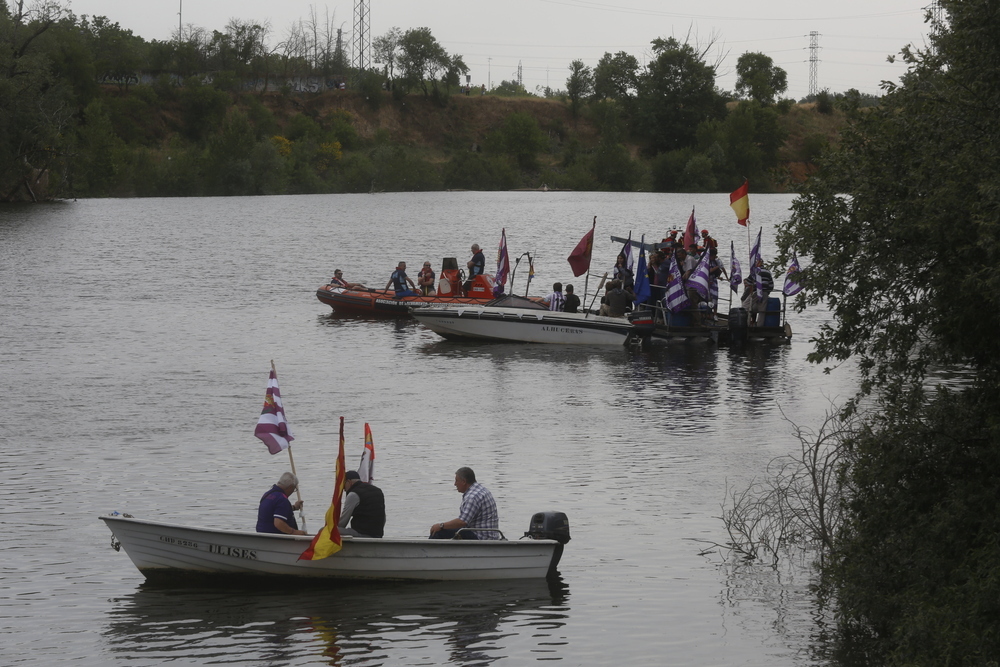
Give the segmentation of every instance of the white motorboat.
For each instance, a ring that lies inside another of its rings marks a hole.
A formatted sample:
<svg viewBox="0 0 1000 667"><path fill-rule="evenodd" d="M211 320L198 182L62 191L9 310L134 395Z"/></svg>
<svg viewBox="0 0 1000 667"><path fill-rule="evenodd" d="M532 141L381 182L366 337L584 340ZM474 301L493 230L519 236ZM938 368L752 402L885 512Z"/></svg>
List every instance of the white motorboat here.
<svg viewBox="0 0 1000 667"><path fill-rule="evenodd" d="M584 345L624 345L634 327L628 319L608 317L585 313L569 313L552 311L518 298L523 307L513 307L503 304L511 302L501 300L482 305L437 305L411 310L411 315L425 326L447 339L466 339L536 343Z"/></svg>
<svg viewBox="0 0 1000 667"><path fill-rule="evenodd" d="M555 570L569 536L568 521L564 513L544 512L533 515L529 530L521 540L467 540L381 539L344 536L342 550L324 559L310 561L297 559L310 544L312 537L200 528L139 519L117 514L100 517L113 533L113 547L123 549L146 579L168 579L181 575L209 575L213 577L266 576L325 579L445 581L544 578Z"/></svg>

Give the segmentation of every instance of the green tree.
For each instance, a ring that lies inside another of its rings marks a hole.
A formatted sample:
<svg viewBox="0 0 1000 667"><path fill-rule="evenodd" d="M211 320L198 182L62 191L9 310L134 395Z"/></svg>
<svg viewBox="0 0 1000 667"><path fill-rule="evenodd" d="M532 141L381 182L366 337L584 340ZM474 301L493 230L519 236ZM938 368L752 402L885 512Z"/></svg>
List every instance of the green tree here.
<svg viewBox="0 0 1000 667"><path fill-rule="evenodd" d="M635 131L645 141L647 152L654 154L692 145L696 142L696 129L701 122L724 117L725 103L715 90L715 69L704 61L704 51L696 51L694 47L672 37L667 39L658 38L652 42L654 57L639 78Z"/></svg>
<svg viewBox="0 0 1000 667"><path fill-rule="evenodd" d="M506 155L512 158L522 170L534 171L538 169L537 154L547 148L547 139L533 116L519 112L515 112L506 117L501 127L489 134L485 143L487 149L490 153Z"/></svg>
<svg viewBox="0 0 1000 667"><path fill-rule="evenodd" d="M928 49L904 48L901 55L909 67L899 84L889 85L878 107L849 110L850 124L793 206L792 217L780 230L778 241L783 253L808 257L798 307L825 302L834 317L819 330L810 360L830 364L856 357L862 378L861 394L874 394L877 409L854 440L852 465L843 472L850 495L832 571L845 632L870 634L876 643L869 664L904 665L987 665L1000 654L996 621L1000 608L1000 456L1000 309L992 305L1000 289L1000 194L995 175L1000 172L1000 75L989 63L1000 62L1000 16L991 0L941 0L947 21L932 27ZM949 389L932 389L944 371L962 378Z"/></svg>
<svg viewBox="0 0 1000 667"><path fill-rule="evenodd" d="M408 90L419 87L426 97L431 92L427 85L437 80L439 73L447 71L452 65L452 60L444 49L433 36L429 28L423 27L407 30L400 39L398 63L405 86Z"/></svg>
<svg viewBox="0 0 1000 667"><path fill-rule="evenodd" d="M630 54L621 51L615 54L605 53L600 60L594 70L594 87L593 94L598 99L612 99L620 101L627 101L634 98L637 90L639 65L638 60Z"/></svg>
<svg viewBox="0 0 1000 667"><path fill-rule="evenodd" d="M769 105L774 104L776 98L787 90L787 75L785 70L775 65L771 57L759 52L747 52L739 57L736 67L737 76L736 93L740 97L754 101L762 105Z"/></svg>
<svg viewBox="0 0 1000 667"><path fill-rule="evenodd" d="M578 116L581 103L593 93L593 74L590 68L585 65L582 60L573 60L569 66L570 74L566 81L567 89L567 94L570 100L571 106L571 112L574 118Z"/></svg>
<svg viewBox="0 0 1000 667"><path fill-rule="evenodd" d="M53 184L61 178L65 165L65 145L73 124L73 109L68 103L73 90L54 77L48 55L42 47L46 33L64 17L66 11L55 2L37 3L27 7L23 0L10 2L6 12L0 13L0 201L25 198L34 200L51 196L53 187L46 191L46 183Z"/></svg>

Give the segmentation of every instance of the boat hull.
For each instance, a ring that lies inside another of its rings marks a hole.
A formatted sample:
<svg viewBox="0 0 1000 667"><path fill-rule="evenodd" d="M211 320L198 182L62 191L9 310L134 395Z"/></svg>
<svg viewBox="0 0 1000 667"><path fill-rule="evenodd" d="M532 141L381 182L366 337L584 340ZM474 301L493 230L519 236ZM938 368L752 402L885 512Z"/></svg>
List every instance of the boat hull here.
<svg viewBox="0 0 1000 667"><path fill-rule="evenodd" d="M289 577L301 579L413 581L454 581L545 578L554 569L564 546L555 540L541 539L477 541L473 540L385 539L343 537L343 548L331 557L314 561L297 560L313 537L205 529L112 515L101 517L139 571L148 578L160 580L178 575L237 577Z"/></svg>
<svg viewBox="0 0 1000 667"><path fill-rule="evenodd" d="M354 290L325 286L317 289L316 296L323 303L330 306L337 312L400 317L409 317L410 308L439 304L456 304L473 305L484 304L494 298L492 294L480 298L466 297L416 296L396 298L394 292L386 290Z"/></svg>
<svg viewBox="0 0 1000 667"><path fill-rule="evenodd" d="M470 306L460 307L431 307L413 310L412 314L419 322L445 338L570 345L624 345L633 327L629 320L578 313L567 313L521 308L495 308Z"/></svg>

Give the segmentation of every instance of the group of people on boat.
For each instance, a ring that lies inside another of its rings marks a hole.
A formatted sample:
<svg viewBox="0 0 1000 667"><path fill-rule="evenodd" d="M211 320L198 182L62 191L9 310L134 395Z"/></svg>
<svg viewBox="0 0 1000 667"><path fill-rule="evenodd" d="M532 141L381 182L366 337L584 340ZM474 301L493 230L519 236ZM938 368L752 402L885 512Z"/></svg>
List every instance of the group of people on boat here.
<svg viewBox="0 0 1000 667"><path fill-rule="evenodd" d="M457 517L433 524L428 535L432 539L500 539L498 510L493 496L487 488L477 481L474 471L468 467L460 467L455 474L454 487L463 496ZM338 525L340 534L359 537L382 538L386 521L385 502L383 491L371 483L361 481L359 472L351 470L345 473L344 492L345 496ZM305 531L298 528L294 512L302 509L303 501L291 502L288 497L298 489L299 479L291 472L284 472L279 479L262 497L259 504L256 532L277 534L306 535Z"/></svg>
<svg viewBox="0 0 1000 667"><path fill-rule="evenodd" d="M406 273L407 263L400 260L383 289L388 291L391 287L395 298L399 298L415 296L432 296L436 294L436 283L438 276L434 270L430 261L424 261L422 268L418 273L416 283ZM471 288L476 276L482 275L485 271L485 256L480 246L474 242L471 247L472 257L467 263L467 278L462 287L463 293L467 294ZM352 283L345 280L341 269L336 269L328 284L331 287L337 287L347 289L369 289L360 283Z"/></svg>

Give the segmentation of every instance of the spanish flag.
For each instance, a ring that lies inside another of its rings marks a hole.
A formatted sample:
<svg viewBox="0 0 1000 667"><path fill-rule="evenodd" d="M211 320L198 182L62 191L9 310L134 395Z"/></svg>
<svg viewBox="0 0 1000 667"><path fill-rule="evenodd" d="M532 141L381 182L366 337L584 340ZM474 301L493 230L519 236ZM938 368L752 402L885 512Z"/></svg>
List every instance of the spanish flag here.
<svg viewBox="0 0 1000 667"><path fill-rule="evenodd" d="M746 227L749 215L748 181L746 178L744 183L735 191L730 194L730 205L736 214L738 223Z"/></svg>
<svg viewBox="0 0 1000 667"><path fill-rule="evenodd" d="M342 498L345 482L344 429L344 418L340 417L340 441L335 476L335 486L332 501L325 517L325 525L313 539L310 546L299 556L299 560L316 560L325 558L339 551L342 547L342 540L338 527L340 518Z"/></svg>

